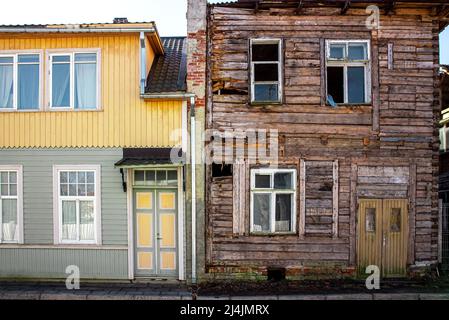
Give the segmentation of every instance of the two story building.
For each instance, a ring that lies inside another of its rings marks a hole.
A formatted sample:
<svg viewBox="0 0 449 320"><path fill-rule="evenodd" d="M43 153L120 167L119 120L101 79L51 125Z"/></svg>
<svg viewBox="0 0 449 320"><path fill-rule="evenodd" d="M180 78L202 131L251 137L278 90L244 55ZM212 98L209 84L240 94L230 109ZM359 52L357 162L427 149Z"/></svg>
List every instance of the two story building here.
<svg viewBox="0 0 449 320"><path fill-rule="evenodd" d="M0 277L7 278L64 278L77 267L82 279L105 279L166 278L184 280L189 277L191 270L186 250L191 254L191 238L186 226L191 215L186 213L186 199L191 197L185 164L188 147L188 105L195 97L186 93L186 70L187 46L185 37L160 38L155 23L131 23L122 17L112 23L69 25L38 25L0 26Z"/></svg>
<svg viewBox="0 0 449 320"><path fill-rule="evenodd" d="M210 159L206 169L206 272L211 278L254 277L275 277L302 278L310 275L331 277L363 275L369 265L377 265L383 277L399 277L434 268L438 262L438 122L440 115L438 65L439 57L438 34L447 24L448 9L439 1L286 1L239 0L234 2L209 4L203 19L207 25L206 33L197 34L198 40L208 43L204 52L205 62L197 68L205 72L206 108L206 129L211 138L206 145ZM199 9L206 5L205 1L189 1Z"/></svg>

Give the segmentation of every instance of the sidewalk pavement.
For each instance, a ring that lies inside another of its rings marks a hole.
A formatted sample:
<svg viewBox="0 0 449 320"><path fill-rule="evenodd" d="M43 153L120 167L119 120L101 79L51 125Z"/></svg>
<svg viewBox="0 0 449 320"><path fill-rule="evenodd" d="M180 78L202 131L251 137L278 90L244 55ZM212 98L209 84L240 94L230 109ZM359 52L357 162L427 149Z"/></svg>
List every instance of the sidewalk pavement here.
<svg viewBox="0 0 449 320"><path fill-rule="evenodd" d="M290 294L284 295L280 294L270 295L205 295L193 293L191 289L184 284L178 283L119 283L97 284L93 283L81 285L79 290L67 290L64 283L60 282L49 283L29 282L0 282L0 300L16 299L25 300L193 300L193 299L202 301L209 300L306 300L449 300L449 292L443 293L434 292L416 293L411 292L389 293L372 291L372 293L336 293Z"/></svg>

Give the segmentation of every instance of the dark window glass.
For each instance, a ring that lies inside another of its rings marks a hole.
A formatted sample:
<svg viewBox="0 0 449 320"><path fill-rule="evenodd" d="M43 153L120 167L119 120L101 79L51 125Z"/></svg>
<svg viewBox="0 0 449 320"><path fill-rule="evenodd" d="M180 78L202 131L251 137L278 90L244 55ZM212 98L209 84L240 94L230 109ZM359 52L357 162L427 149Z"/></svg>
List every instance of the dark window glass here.
<svg viewBox="0 0 449 320"><path fill-rule="evenodd" d="M278 61L279 59L279 51L278 44L253 44L252 47L252 61Z"/></svg>
<svg viewBox="0 0 449 320"><path fill-rule="evenodd" d="M278 85L276 84L255 84L254 87L255 92L254 93L254 99L255 101L264 102L275 102L279 101L278 89Z"/></svg>
<svg viewBox="0 0 449 320"><path fill-rule="evenodd" d="M375 232L376 230L376 209L374 208L366 208L365 212L366 218L366 232Z"/></svg>
<svg viewBox="0 0 449 320"><path fill-rule="evenodd" d="M277 189L292 189L292 174L290 173L275 173L274 176L274 188Z"/></svg>
<svg viewBox="0 0 449 320"><path fill-rule="evenodd" d="M271 187L270 182L270 175L262 175L256 174L255 177L255 187L258 188L269 188Z"/></svg>
<svg viewBox="0 0 449 320"><path fill-rule="evenodd" d="M278 81L278 64L255 64L254 67L254 79L256 82L259 81Z"/></svg>
<svg viewBox="0 0 449 320"><path fill-rule="evenodd" d="M276 194L276 201L275 232L286 232L291 231L292 203L292 194Z"/></svg>
<svg viewBox="0 0 449 320"><path fill-rule="evenodd" d="M344 103L344 77L343 75L344 71L343 67L327 67L327 89L328 95L330 95L335 103Z"/></svg>
<svg viewBox="0 0 449 320"><path fill-rule="evenodd" d="M399 208L392 208L390 219L390 228L391 232L400 232L401 230L401 209Z"/></svg>
<svg viewBox="0 0 449 320"><path fill-rule="evenodd" d="M253 230L256 232L265 232L270 231L270 210L271 194L254 194L254 221Z"/></svg>
<svg viewBox="0 0 449 320"><path fill-rule="evenodd" d="M364 67L348 67L348 103L365 103L365 82Z"/></svg>

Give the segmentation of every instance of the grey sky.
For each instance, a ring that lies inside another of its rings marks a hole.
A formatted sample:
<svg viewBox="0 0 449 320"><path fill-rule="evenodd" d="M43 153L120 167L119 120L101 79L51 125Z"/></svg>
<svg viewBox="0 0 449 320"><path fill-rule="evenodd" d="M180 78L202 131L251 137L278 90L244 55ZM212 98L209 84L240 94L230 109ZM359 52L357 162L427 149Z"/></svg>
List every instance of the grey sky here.
<svg viewBox="0 0 449 320"><path fill-rule="evenodd" d="M76 2L65 0L15 0L11 1L3 0L1 5L0 16L0 24L29 24L62 23L105 22L112 22L114 17L126 17L131 21L155 21L162 36L174 36L186 34L186 0L77 0ZM449 31L448 29L442 34L441 41L441 63L449 64ZM216 0L208 2L224 2L227 0Z"/></svg>

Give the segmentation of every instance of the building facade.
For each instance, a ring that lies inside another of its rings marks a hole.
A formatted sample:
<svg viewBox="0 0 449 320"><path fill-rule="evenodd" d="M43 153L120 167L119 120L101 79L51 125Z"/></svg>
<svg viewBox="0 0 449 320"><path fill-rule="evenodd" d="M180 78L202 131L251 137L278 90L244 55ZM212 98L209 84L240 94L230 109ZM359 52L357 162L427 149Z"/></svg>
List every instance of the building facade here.
<svg viewBox="0 0 449 320"><path fill-rule="evenodd" d="M213 138L205 145L212 160L206 165L206 272L211 278L254 277L277 277L298 278L312 276L338 277L364 275L368 265L377 265L383 277L400 277L430 270L438 264L438 120L440 116L438 65L439 59L438 36L446 24L442 19L449 12L437 2L403 1L394 3L390 1L329 1L324 4L313 1L240 1L207 5L207 50L206 77L206 130Z"/></svg>
<svg viewBox="0 0 449 320"><path fill-rule="evenodd" d="M160 38L154 23L131 23L124 19L117 19L111 24L0 26L0 166L1 184L0 207L0 278L65 278L73 266L78 267L82 279L108 279L165 278L181 280L191 279L191 266L186 255L192 243L186 225L186 187L189 183L185 167L188 148L188 105L194 97L186 93L186 66L187 46L185 37Z"/></svg>

